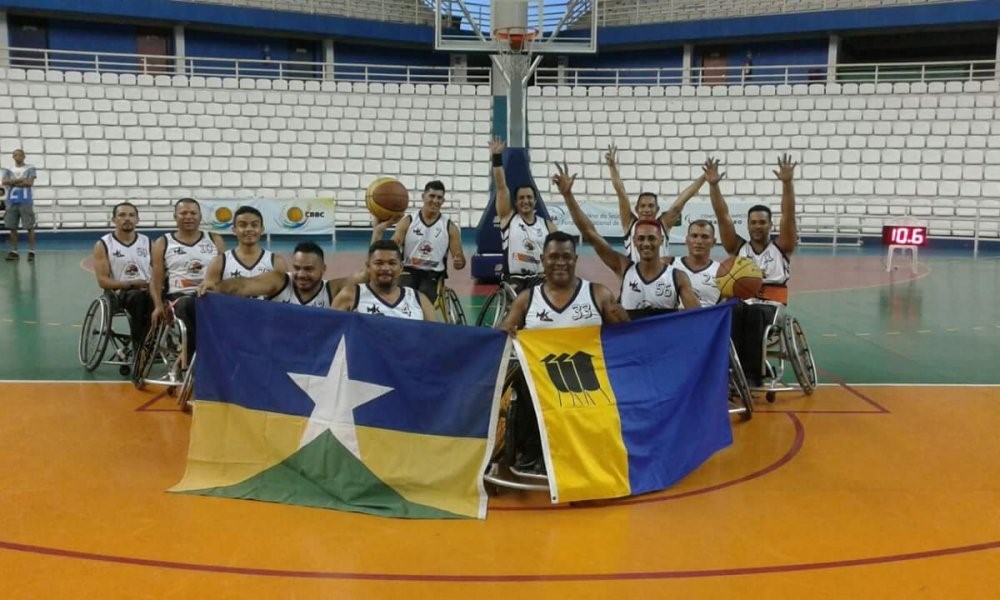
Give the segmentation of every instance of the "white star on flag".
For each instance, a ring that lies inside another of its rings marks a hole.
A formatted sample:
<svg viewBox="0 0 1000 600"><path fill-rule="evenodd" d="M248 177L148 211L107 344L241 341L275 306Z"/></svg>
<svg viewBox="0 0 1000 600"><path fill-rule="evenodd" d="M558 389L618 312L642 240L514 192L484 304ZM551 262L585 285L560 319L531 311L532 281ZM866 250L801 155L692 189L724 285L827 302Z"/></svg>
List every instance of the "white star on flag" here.
<svg viewBox="0 0 1000 600"><path fill-rule="evenodd" d="M328 372L325 376L292 373L288 373L289 377L312 399L315 405L301 439L299 448L303 447L325 431L329 429L339 442L360 459L360 452L355 425L353 410L357 407L390 392L393 388L351 379L348 375L346 336L339 341Z"/></svg>

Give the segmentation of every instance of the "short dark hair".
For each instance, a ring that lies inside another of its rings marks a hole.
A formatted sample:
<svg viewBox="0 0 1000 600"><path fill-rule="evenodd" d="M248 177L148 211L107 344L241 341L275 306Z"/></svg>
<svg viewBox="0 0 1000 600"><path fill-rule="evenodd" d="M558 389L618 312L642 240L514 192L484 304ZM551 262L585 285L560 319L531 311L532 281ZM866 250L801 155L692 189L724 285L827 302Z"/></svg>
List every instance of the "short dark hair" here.
<svg viewBox="0 0 1000 600"><path fill-rule="evenodd" d="M239 206L234 215L233 222L235 223L236 218L244 214L250 214L257 217L263 226L263 216L259 210L251 206L247 205Z"/></svg>
<svg viewBox="0 0 1000 600"><path fill-rule="evenodd" d="M655 201L653 202L658 203L658 198L656 194L651 192L642 192L638 195L637 200L637 202L644 197L650 197Z"/></svg>
<svg viewBox="0 0 1000 600"><path fill-rule="evenodd" d="M368 257L371 257L376 251L383 250L387 250L396 252L401 260L403 259L402 251L397 243L390 239L382 239L384 240L379 240L371 244L368 253Z"/></svg>
<svg viewBox="0 0 1000 600"><path fill-rule="evenodd" d="M174 205L174 210L175 214L179 205L183 203L191 203L197 206L200 212L201 207L197 200L193 198L187 197L186 198L182 198L176 201Z"/></svg>
<svg viewBox="0 0 1000 600"><path fill-rule="evenodd" d="M764 212L768 215L768 220L771 221L772 219L772 212L770 208L765 205L759 204L753 206L747 211L748 221L750 216L754 212Z"/></svg>
<svg viewBox="0 0 1000 600"><path fill-rule="evenodd" d="M532 191L533 196L537 197L536 189L533 185L529 184L523 184L515 187L514 192L515 200L520 190L526 188Z"/></svg>
<svg viewBox="0 0 1000 600"><path fill-rule="evenodd" d="M576 238L573 236L565 232L556 230L550 233L545 237L543 245L543 252L550 242L555 242L559 243L566 242L571 242L575 253L576 249Z"/></svg>
<svg viewBox="0 0 1000 600"><path fill-rule="evenodd" d="M133 204L129 202L125 201L119 203L115 205L112 210L112 216L113 218L117 216L117 212L119 208L124 207L131 207L136 213L137 218L139 214L138 208Z"/></svg>
<svg viewBox="0 0 1000 600"><path fill-rule="evenodd" d="M316 255L323 261L325 260L324 256L324 252L320 246L314 242L310 241L305 241L297 244L294 248L293 253L299 253L299 252Z"/></svg>
<svg viewBox="0 0 1000 600"><path fill-rule="evenodd" d="M714 236L715 228L713 223L705 219L698 219L689 223L688 232L690 232L691 227L695 226L706 227L710 228Z"/></svg>
<svg viewBox="0 0 1000 600"><path fill-rule="evenodd" d="M432 180L426 184L424 188L424 192L431 190L436 190L445 193L446 191L445 187L442 181L438 180Z"/></svg>

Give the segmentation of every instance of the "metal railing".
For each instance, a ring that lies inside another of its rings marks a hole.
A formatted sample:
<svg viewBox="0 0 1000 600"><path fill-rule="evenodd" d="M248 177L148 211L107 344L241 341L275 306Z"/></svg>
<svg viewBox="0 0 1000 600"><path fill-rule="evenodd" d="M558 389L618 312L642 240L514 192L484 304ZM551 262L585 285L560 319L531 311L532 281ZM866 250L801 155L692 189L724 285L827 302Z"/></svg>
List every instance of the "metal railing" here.
<svg viewBox="0 0 1000 600"><path fill-rule="evenodd" d="M945 62L840 64L832 67L826 64L765 66L761 65L682 68L678 67L650 68L577 68L559 67L538 69L534 81L536 85L591 86L759 85L805 84L816 83L878 83L985 80L997 78L998 63L994 60Z"/></svg>
<svg viewBox="0 0 1000 600"><path fill-rule="evenodd" d="M0 66L29 69L126 74L171 75L296 80L330 80L360 82L401 83L490 83L490 67L419 66L349 63L336 63L196 57L185 57L179 60L172 56L141 54L105 53L24 48L10 48L0 51Z"/></svg>
<svg viewBox="0 0 1000 600"><path fill-rule="evenodd" d="M182 0L193 3L226 5L244 8L254 8L279 11L298 12L320 15L338 16L392 22L429 25L434 23L434 13L431 5L425 0Z"/></svg>
<svg viewBox="0 0 1000 600"><path fill-rule="evenodd" d="M905 5L917 5L966 2L971 0L654 0L604 0L598 11L598 26L616 26L754 16L826 11L894 7Z"/></svg>

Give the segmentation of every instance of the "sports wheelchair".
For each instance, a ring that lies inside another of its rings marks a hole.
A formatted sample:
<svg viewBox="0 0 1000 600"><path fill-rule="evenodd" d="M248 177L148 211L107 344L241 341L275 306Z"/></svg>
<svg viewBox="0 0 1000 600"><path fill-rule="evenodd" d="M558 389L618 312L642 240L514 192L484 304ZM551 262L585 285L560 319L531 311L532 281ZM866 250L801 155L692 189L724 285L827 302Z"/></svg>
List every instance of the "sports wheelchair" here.
<svg viewBox="0 0 1000 600"><path fill-rule="evenodd" d="M186 408L193 392L193 381L195 354L188 360L187 356L188 338L187 329L183 321L173 314L171 304L167 303L169 314L151 327L146 338L135 353L131 371L132 381L137 389L143 389L148 385L167 386L171 394L176 390L177 401L182 408Z"/></svg>
<svg viewBox="0 0 1000 600"><path fill-rule="evenodd" d="M102 364L118 366L120 375L127 377L130 373L134 348L131 339L131 320L126 310L118 305L105 293L94 299L88 308L83 321L78 347L78 354L80 362L87 371L93 371ZM105 361L105 357L109 344L113 350L111 356ZM119 325L124 320L124 333L120 328L116 328L116 321Z"/></svg>
<svg viewBox="0 0 1000 600"><path fill-rule="evenodd" d="M787 314L787 307L782 303L764 300L754 299L745 302L773 307L775 312L771 323L765 327L762 343L763 381L762 386L751 388L756 392L764 392L767 402L774 402L776 393L787 391L800 391L807 395L811 395L817 386L817 371L814 359L804 332L798 320ZM784 382L786 363L790 365L797 383L789 384Z"/></svg>
<svg viewBox="0 0 1000 600"><path fill-rule="evenodd" d="M518 293L509 276L505 276L500 282L498 288L491 293L482 304L476 325L495 328L505 319ZM539 274L520 277L523 281L522 291L538 284L544 280L544 274Z"/></svg>
<svg viewBox="0 0 1000 600"><path fill-rule="evenodd" d="M446 277L442 277L438 280L437 289L437 297L435 303L435 308L441 317L443 323L466 325L467 321L464 309L455 291L446 285Z"/></svg>
<svg viewBox="0 0 1000 600"><path fill-rule="evenodd" d="M519 414L517 406L519 402L531 402L530 394L519 362L511 358L503 384L494 438L494 446L488 466L484 476L484 481L498 488L508 488L526 491L549 491L548 475L518 470L515 465L517 457L515 443L516 420ZM729 415L739 415L741 420L748 421L753 417L753 398L733 343L730 340L729 393Z"/></svg>

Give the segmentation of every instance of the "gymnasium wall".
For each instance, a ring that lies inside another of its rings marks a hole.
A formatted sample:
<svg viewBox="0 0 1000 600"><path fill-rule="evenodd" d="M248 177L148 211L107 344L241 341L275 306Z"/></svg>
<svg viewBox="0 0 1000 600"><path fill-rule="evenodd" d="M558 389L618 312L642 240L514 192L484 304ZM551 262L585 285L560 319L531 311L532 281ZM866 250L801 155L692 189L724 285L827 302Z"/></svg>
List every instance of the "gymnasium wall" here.
<svg viewBox="0 0 1000 600"><path fill-rule="evenodd" d="M65 226L106 227L106 208L123 199L156 209L169 226L169 207L176 198L304 197L333 195L339 202L339 224L364 226L363 194L367 183L381 175L397 175L415 193L427 180L441 178L449 188L449 206L464 227L475 224L488 198L489 172L486 143L490 125L490 95L487 86L386 84L48 72L13 69L0 73L0 152L6 165L14 148L23 147L40 172L35 191L42 224L52 223L58 212ZM776 204L779 192L770 170L779 152L790 151L800 163L797 186L803 229L821 231L837 219L872 234L890 214L915 214L930 219L934 235L970 236L972 216L987 220L980 234L996 238L1000 212L1000 81L772 86L530 88L528 106L535 177L550 198L545 182L553 160L566 160L580 176L576 185L582 198L611 201L613 196L603 164L603 151L612 140L621 148L622 174L630 194L651 189L670 199L700 173L700 164L710 155L722 158L727 175L722 191L733 198L753 197Z"/></svg>

